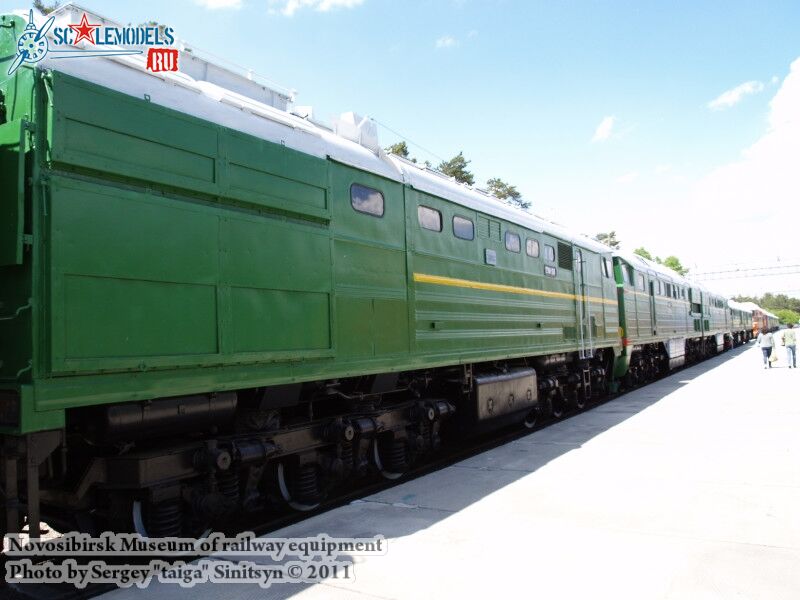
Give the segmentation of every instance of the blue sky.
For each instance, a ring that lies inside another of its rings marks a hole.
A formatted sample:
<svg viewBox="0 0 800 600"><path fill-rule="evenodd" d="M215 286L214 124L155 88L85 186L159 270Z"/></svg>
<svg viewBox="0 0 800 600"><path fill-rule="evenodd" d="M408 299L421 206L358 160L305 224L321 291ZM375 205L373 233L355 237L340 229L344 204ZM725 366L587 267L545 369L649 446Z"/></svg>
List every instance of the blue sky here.
<svg viewBox="0 0 800 600"><path fill-rule="evenodd" d="M697 221L717 220L729 201L739 214L747 213L752 196L731 197L714 182L716 171L740 163L750 148L771 131L771 100L785 87L791 64L800 56L800 2L578 2L479 0L279 0L115 1L85 0L79 3L117 21L138 23L150 19L175 27L176 36L298 91L297 104L313 106L322 117L349 110L370 115L436 155L448 158L463 149L480 183L496 175L516 185L533 206L533 211L589 234L615 228L629 250L643 244L659 255L676 254L702 272L728 263L757 264L800 257L791 243L768 248L748 243L724 245L697 241L708 232ZM762 227L781 226L775 216L800 218L797 196L792 203L791 179L775 185L788 197L753 219ZM800 282L753 280L740 285L771 289L800 288ZM726 232L746 226L740 218L721 219ZM412 146L412 154L436 163L438 159ZM384 146L396 140L394 135L381 131ZM21 3L1 1L2 9L19 8ZM800 161L781 166L800 172ZM800 111L789 109L794 125Z"/></svg>

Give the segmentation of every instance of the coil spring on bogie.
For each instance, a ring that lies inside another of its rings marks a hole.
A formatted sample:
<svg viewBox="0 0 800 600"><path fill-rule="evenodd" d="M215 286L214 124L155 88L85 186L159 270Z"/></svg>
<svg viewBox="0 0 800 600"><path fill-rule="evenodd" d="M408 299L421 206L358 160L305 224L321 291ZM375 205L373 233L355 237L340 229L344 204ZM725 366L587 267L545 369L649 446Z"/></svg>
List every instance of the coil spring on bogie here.
<svg viewBox="0 0 800 600"><path fill-rule="evenodd" d="M354 456L353 444L350 442L343 442L341 445L340 458L346 470L352 469L353 466Z"/></svg>
<svg viewBox="0 0 800 600"><path fill-rule="evenodd" d="M419 423L419 434L422 438L424 445L425 449L428 449L430 447L431 439L431 423L426 420ZM417 450L422 450L421 448Z"/></svg>
<svg viewBox="0 0 800 600"><path fill-rule="evenodd" d="M217 476L218 489L228 500L232 507L237 507L239 504L240 495L239 482L239 476L238 472L229 470Z"/></svg>
<svg viewBox="0 0 800 600"><path fill-rule="evenodd" d="M390 471L395 472L401 472L405 470L407 465L407 448L406 441L402 439L394 439L391 445L390 445L385 467Z"/></svg>
<svg viewBox="0 0 800 600"><path fill-rule="evenodd" d="M176 537L180 536L182 528L182 508L179 500L164 502L150 505L147 532L150 537Z"/></svg>
<svg viewBox="0 0 800 600"><path fill-rule="evenodd" d="M307 464L299 468L294 482L293 498L297 501L307 503L314 503L319 500L318 477L317 466L313 464Z"/></svg>

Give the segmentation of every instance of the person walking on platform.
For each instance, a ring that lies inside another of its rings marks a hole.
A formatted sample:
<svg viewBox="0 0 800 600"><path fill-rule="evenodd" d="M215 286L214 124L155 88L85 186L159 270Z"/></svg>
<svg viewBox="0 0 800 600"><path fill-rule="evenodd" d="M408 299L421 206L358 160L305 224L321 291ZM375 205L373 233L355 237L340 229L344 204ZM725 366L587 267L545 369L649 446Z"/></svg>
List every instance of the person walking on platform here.
<svg viewBox="0 0 800 600"><path fill-rule="evenodd" d="M761 329L757 338L757 345L760 346L762 351L764 364L764 369L771 368L770 356L773 349L773 335L771 332Z"/></svg>
<svg viewBox="0 0 800 600"><path fill-rule="evenodd" d="M789 365L789 368L796 368L796 333L795 329L797 325L784 331L784 342L787 354L787 361Z"/></svg>

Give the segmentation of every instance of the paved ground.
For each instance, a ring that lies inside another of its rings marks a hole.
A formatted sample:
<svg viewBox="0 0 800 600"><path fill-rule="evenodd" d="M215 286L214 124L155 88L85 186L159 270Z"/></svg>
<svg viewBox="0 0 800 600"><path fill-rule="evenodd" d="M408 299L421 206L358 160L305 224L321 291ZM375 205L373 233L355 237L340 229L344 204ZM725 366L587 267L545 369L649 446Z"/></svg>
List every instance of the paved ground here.
<svg viewBox="0 0 800 600"><path fill-rule="evenodd" d="M770 371L761 370L759 350L752 347L730 352L567 421L444 470L280 531L280 536L370 536L383 533L388 539L388 554L356 560L354 582L331 581L316 585L276 585L265 591L254 585L198 586L190 590L164 584L144 590L119 590L102 597L106 600L169 598L200 600L219 598L369 599L558 598L712 599L751 598L798 600L800 590L800 371L787 369L785 359Z"/></svg>

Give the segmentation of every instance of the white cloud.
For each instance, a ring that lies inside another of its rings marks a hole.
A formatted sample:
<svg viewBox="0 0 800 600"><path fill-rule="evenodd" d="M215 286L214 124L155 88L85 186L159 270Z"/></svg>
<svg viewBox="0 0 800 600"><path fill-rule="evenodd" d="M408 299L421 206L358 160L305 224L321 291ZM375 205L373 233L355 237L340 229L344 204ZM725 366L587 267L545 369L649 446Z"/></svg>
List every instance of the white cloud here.
<svg viewBox="0 0 800 600"><path fill-rule="evenodd" d="M613 128L617 117L611 116L605 116L596 129L591 142L600 142L608 140L611 137Z"/></svg>
<svg viewBox="0 0 800 600"><path fill-rule="evenodd" d="M629 184L636 180L639 175L637 171L630 171L618 177L616 181L621 184Z"/></svg>
<svg viewBox="0 0 800 600"><path fill-rule="evenodd" d="M467 37L471 39L477 36L478 35L478 31L474 29L468 32Z"/></svg>
<svg viewBox="0 0 800 600"><path fill-rule="evenodd" d="M675 227L681 227L685 255L702 264L725 264L738 261L750 265L776 265L776 256L800 260L800 247L797 242L797 233L800 220L800 104L800 58L796 58L770 103L766 131L755 143L742 151L740 159L715 169L698 180L681 202L672 204L670 213L676 215ZM731 290L748 289L762 293L771 289L800 289L800 275L784 275L774 281L770 276L730 281L725 287Z"/></svg>
<svg viewBox="0 0 800 600"><path fill-rule="evenodd" d="M242 6L242 0L195 0L196 3L202 7L210 10L227 9L240 9Z"/></svg>
<svg viewBox="0 0 800 600"><path fill-rule="evenodd" d="M452 48L458 46L459 43L457 39L449 35L444 35L436 40L435 45L436 49L443 48Z"/></svg>
<svg viewBox="0 0 800 600"><path fill-rule="evenodd" d="M708 103L707 107L713 110L722 110L733 106L741 101L745 96L759 93L764 90L764 85L759 81L748 81L722 93L716 98Z"/></svg>
<svg viewBox="0 0 800 600"><path fill-rule="evenodd" d="M340 8L353 8L362 4L365 0L269 0L270 7L269 12L273 14L279 13L285 16L292 16L298 11L306 8L320 12L326 12Z"/></svg>
<svg viewBox="0 0 800 600"><path fill-rule="evenodd" d="M672 165L668 164L660 164L655 167L655 173L658 174L663 174L668 172L672 170Z"/></svg>

